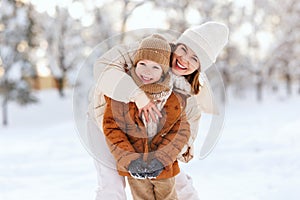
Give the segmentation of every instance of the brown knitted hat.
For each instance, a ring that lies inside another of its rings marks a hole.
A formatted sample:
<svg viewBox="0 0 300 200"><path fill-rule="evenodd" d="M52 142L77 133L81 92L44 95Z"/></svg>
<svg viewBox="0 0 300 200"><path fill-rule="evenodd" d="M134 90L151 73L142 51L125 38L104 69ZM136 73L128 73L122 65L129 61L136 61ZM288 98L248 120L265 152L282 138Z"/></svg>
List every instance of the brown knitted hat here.
<svg viewBox="0 0 300 200"><path fill-rule="evenodd" d="M161 66L165 75L169 69L171 50L171 48L167 40L162 36L158 34L154 34L152 35L147 37L142 40L136 53L134 59L134 66L137 66L136 65L139 61L144 59L149 60L156 62L161 65Z"/></svg>

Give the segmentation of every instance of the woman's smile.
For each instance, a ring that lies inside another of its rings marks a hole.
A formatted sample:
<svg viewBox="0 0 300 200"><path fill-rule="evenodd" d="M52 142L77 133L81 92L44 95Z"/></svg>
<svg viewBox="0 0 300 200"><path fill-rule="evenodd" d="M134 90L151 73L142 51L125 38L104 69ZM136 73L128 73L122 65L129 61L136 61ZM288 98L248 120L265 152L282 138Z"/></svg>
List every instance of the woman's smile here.
<svg viewBox="0 0 300 200"><path fill-rule="evenodd" d="M181 68L179 69L185 70L188 68L186 67L177 60L176 63L176 67Z"/></svg>

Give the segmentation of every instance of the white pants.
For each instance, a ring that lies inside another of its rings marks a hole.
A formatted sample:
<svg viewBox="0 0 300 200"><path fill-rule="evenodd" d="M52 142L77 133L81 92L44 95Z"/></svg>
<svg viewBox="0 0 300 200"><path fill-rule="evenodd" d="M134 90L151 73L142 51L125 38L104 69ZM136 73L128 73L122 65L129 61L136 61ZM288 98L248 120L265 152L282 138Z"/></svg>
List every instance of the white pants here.
<svg viewBox="0 0 300 200"><path fill-rule="evenodd" d="M113 169L104 165L101 162L95 161L95 164L97 172L98 187L96 193L96 200L126 200L125 185L125 178L119 175L116 169ZM191 177L181 170L181 171L175 178L175 186L177 195L179 200L199 200L197 192L193 186Z"/></svg>
<svg viewBox="0 0 300 200"><path fill-rule="evenodd" d="M96 166L97 174L98 186L96 192L96 200L126 200L125 183L125 178L119 175L116 169L116 163L106 144L105 137L104 135L92 120L88 120L87 126L88 134L88 148L91 152L94 158L95 168ZM199 200L197 192L193 186L191 177L185 173L181 169L181 171L175 178L175 186L177 194L179 200Z"/></svg>

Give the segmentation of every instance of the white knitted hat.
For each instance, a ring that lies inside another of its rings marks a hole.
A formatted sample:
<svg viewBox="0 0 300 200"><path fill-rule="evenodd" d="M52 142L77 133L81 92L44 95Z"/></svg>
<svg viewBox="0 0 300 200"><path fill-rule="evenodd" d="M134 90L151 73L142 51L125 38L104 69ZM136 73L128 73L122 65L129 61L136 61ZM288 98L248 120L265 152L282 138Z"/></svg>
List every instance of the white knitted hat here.
<svg viewBox="0 0 300 200"><path fill-rule="evenodd" d="M207 69L215 62L218 55L221 51L228 41L229 32L228 28L225 24L217 22L211 21L205 23L198 26L192 27L184 31L184 33L177 39L176 43L181 43L186 45L194 51L200 60L201 67L201 71L205 71Z"/></svg>

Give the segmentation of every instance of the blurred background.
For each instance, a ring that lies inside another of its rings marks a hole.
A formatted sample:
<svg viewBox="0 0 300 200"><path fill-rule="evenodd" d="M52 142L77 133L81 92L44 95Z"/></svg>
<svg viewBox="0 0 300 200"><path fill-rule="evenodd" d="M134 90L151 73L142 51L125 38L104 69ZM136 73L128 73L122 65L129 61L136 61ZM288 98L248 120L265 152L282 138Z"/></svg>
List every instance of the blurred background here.
<svg viewBox="0 0 300 200"><path fill-rule="evenodd" d="M96 174L91 157L83 147L76 133L72 109L72 98L78 73L83 65L92 69L95 58L106 51L93 53L94 48L103 41L119 34L118 40L108 40L106 49L127 40L121 34L139 29L149 28L182 32L187 28L211 20L219 21L227 24L230 30L229 42L218 58L215 65L222 77L227 98L225 121L221 139L211 155L204 160L197 159L181 168L192 175L194 183L202 199L243 200L279 200L283 199L296 200L300 195L298 188L300 184L300 139L299 135L300 123L300 1L296 0L275 1L271 0L212 0L208 1L186 0L28 0L0 0L0 121L0 199L9 200L23 199L40 200L61 199L66 200L93 199L96 187ZM209 118L203 115L200 125L199 140L203 139L203 133L209 125Z"/></svg>
<svg viewBox="0 0 300 200"><path fill-rule="evenodd" d="M300 94L300 69L299 65L300 45L300 2L296 0L288 0L280 3L270 0L219 0L203 1L181 0L175 2L171 0L92 0L55 0L51 1L43 0L0 0L0 9L0 87L2 118L2 125L8 124L7 117L9 111L7 107L9 102L14 101L24 104L37 102L34 92L41 89L56 88L59 95L63 97L65 88L74 86L76 74L80 66L95 46L111 36L124 32L142 28L153 28L168 29L180 32L193 25L197 25L209 20L215 20L228 24L230 31L229 43L218 59L217 64L223 78L225 89L231 88L236 96L242 97L245 91L250 88L255 90L255 98L259 101L266 100L265 91L270 90L275 93L282 92L287 95L295 93Z"/></svg>

